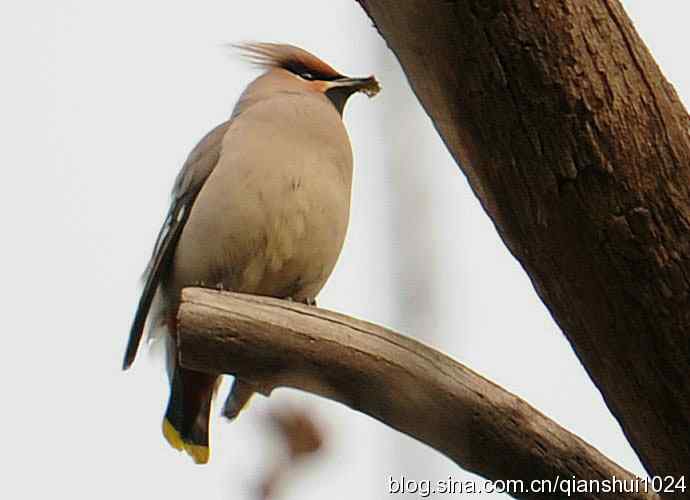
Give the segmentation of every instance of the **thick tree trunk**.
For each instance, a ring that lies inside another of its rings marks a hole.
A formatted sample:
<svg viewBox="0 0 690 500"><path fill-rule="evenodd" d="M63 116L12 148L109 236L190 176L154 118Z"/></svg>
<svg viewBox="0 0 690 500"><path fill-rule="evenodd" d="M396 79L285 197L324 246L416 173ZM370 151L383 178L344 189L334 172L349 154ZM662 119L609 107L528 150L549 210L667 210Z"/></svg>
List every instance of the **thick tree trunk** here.
<svg viewBox="0 0 690 500"><path fill-rule="evenodd" d="M650 474L679 476L690 471L690 140L688 116L671 85L667 83L617 0L359 0L399 59L417 95L496 226L506 245L524 267L535 287L603 395ZM514 320L519 334L519 317Z"/></svg>

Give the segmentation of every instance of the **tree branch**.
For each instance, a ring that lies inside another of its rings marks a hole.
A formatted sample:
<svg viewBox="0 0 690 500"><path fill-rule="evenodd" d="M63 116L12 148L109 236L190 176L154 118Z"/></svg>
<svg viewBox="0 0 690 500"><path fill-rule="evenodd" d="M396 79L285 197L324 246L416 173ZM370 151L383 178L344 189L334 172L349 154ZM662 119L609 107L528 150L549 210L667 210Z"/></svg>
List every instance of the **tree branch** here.
<svg viewBox="0 0 690 500"><path fill-rule="evenodd" d="M300 389L341 402L425 443L443 453L462 467L491 479L553 480L557 477L599 480L614 477L631 481L635 477L609 460L595 449L542 414L519 398L430 347L381 327L325 310L276 299L193 288L183 290L178 319L178 338L182 366L190 369L212 373L236 374L266 396L278 385ZM653 495L598 495L589 494L571 498L658 498ZM563 495L522 495L517 498L557 498Z"/></svg>
<svg viewBox="0 0 690 500"><path fill-rule="evenodd" d="M525 268L538 293L562 329L650 474L679 477L690 472L690 143L688 116L671 85L666 81L617 0L452 0L358 0L400 61L412 87L511 252Z"/></svg>

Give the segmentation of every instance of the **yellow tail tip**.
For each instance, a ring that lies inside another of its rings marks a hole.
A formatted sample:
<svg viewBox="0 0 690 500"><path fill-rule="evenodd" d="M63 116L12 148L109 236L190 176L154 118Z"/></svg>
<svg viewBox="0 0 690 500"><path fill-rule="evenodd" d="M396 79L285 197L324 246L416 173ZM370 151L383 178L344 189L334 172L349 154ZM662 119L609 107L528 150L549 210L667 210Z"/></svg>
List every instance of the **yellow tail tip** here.
<svg viewBox="0 0 690 500"><path fill-rule="evenodd" d="M208 446L195 444L186 442L181 438L180 434L168 420L164 418L163 425L163 435L170 445L177 450L181 451L183 450L194 459L195 463L200 464L205 464L209 462L210 451Z"/></svg>
<svg viewBox="0 0 690 500"><path fill-rule="evenodd" d="M179 433L168 420L168 418L164 419L162 428L164 437L172 447L180 451L184 448L184 444Z"/></svg>
<svg viewBox="0 0 690 500"><path fill-rule="evenodd" d="M209 460L210 451L208 446L194 444L184 442L183 446L186 452L194 459L195 463L200 464L206 464Z"/></svg>

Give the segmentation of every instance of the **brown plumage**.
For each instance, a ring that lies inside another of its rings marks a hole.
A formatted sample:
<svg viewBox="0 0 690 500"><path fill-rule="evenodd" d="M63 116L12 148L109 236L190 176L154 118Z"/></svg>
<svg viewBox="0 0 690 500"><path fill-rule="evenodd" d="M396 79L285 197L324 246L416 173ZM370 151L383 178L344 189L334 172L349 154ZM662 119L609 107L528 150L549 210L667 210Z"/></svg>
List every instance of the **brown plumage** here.
<svg viewBox="0 0 690 500"><path fill-rule="evenodd" d="M245 43L232 46L239 50L247 60L263 69L282 68L301 76L310 76L309 80L316 80L329 81L344 77L329 65L312 54L296 46L284 44L266 43Z"/></svg>
<svg viewBox="0 0 690 500"><path fill-rule="evenodd" d="M126 370L133 362L146 323L162 326L166 332L171 393L163 424L164 435L173 447L187 451L200 464L209 458L209 420L211 401L220 376L184 370L178 363L175 320L183 287L202 286L313 303L335 265L343 243L348 222L352 173L352 152L341 116L347 99L356 91L374 95L380 87L373 77L347 78L319 59L295 46L272 44L246 44L240 50L266 71L245 89L228 121L215 128L192 150L173 187L171 206L155 245L129 339L123 365ZM227 416L235 416L251 395L251 386L236 382L225 408Z"/></svg>

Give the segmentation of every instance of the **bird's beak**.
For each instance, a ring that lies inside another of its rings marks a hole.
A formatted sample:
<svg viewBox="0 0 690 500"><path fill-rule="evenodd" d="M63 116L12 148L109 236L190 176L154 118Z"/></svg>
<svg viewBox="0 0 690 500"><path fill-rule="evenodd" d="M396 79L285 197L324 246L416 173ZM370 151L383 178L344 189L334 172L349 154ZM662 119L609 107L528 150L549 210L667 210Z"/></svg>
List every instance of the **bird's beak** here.
<svg viewBox="0 0 690 500"><path fill-rule="evenodd" d="M329 89L338 88L342 88L351 90L351 92L363 92L369 97L373 97L379 92L381 88L374 76L370 76L368 77L360 78L342 77L328 82Z"/></svg>

